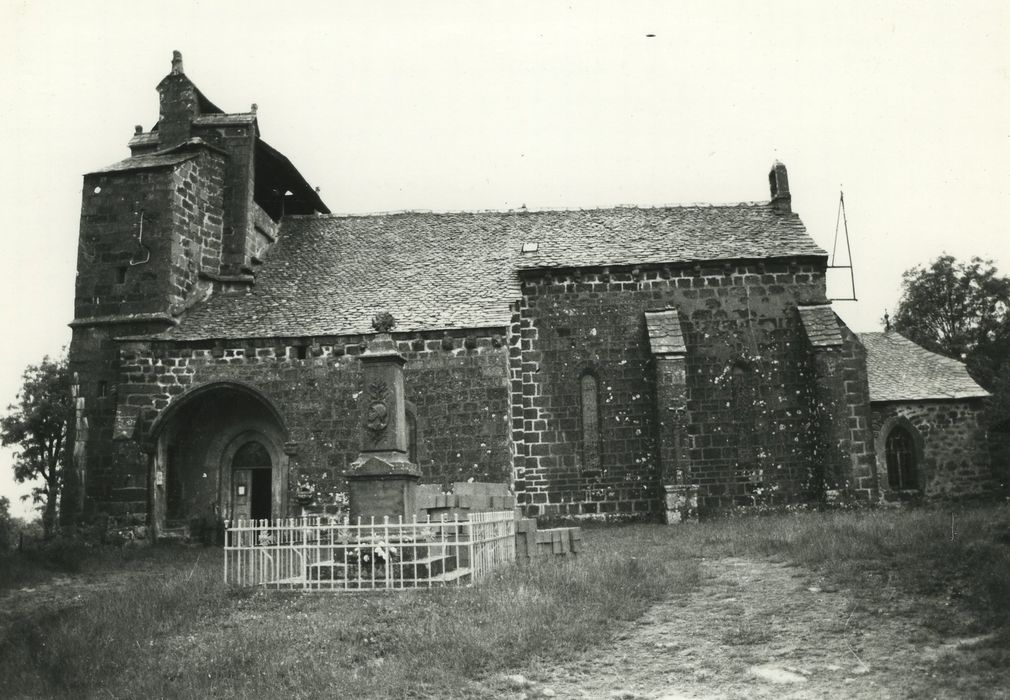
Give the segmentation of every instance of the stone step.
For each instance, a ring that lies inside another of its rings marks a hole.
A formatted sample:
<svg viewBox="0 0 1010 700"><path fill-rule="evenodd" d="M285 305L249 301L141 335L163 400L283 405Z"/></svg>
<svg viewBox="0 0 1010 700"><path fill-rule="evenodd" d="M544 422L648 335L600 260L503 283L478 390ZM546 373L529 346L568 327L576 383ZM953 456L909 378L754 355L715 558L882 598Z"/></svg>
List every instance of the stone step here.
<svg viewBox="0 0 1010 700"><path fill-rule="evenodd" d="M422 558L406 562L398 562L393 565L396 577L405 580L415 580L421 583L443 576L457 568L457 560L455 555L443 553L433 553ZM349 565L340 560L329 559L310 563L305 566L305 578L310 581L348 578L357 579L357 574L353 569L348 573ZM366 574L362 579L371 579Z"/></svg>
<svg viewBox="0 0 1010 700"><path fill-rule="evenodd" d="M457 564L456 556L449 554L432 554L426 557L396 566L401 571L404 579L427 580L456 568Z"/></svg>
<svg viewBox="0 0 1010 700"><path fill-rule="evenodd" d="M299 584L303 584L307 582L306 576L296 576L291 578L280 579L277 581L270 584L271 585L282 585Z"/></svg>
<svg viewBox="0 0 1010 700"><path fill-rule="evenodd" d="M324 568L339 567L341 568L347 566L343 561L329 560L322 560L305 565L307 569L316 568Z"/></svg>
<svg viewBox="0 0 1010 700"><path fill-rule="evenodd" d="M189 526L184 527L167 527L162 529L158 536L158 542L163 543L187 544L191 541Z"/></svg>
<svg viewBox="0 0 1010 700"><path fill-rule="evenodd" d="M449 583L464 579L470 576L472 572L471 568L462 567L431 577L430 580L433 583Z"/></svg>

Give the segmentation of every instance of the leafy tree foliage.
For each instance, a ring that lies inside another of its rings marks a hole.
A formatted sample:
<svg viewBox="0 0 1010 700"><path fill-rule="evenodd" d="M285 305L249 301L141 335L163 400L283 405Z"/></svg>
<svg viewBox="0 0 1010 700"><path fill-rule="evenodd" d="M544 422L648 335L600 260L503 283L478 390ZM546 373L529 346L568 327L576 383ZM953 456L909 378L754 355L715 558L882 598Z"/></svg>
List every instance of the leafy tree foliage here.
<svg viewBox="0 0 1010 700"><path fill-rule="evenodd" d="M0 496L0 552L4 552L11 547L13 539L14 523L9 509L10 505L9 499L5 497Z"/></svg>
<svg viewBox="0 0 1010 700"><path fill-rule="evenodd" d="M941 255L928 267L918 266L903 273L902 296L894 318L894 327L908 338L928 348L953 358L966 359L978 351L989 355L996 345L1010 341L1008 314L1010 307L1010 278L1000 276L992 262L975 257L968 263L959 262L951 255Z"/></svg>
<svg viewBox="0 0 1010 700"><path fill-rule="evenodd" d="M15 479L19 482L41 479L41 485L34 488L32 494L34 502L42 505L44 533L47 537L52 534L56 520L57 504L67 458L67 434L73 411L68 367L65 359L50 359L47 355L39 365L30 365L23 374L23 383L16 402L8 407L8 414L0 419L0 439L3 445L16 447L13 466Z"/></svg>
<svg viewBox="0 0 1010 700"><path fill-rule="evenodd" d="M990 410L994 461L999 476L1005 483L1010 475L1010 277L1000 276L993 262L975 257L968 262L959 262L951 255L941 255L927 267L918 266L905 272L902 281L902 295L893 322L894 328L910 339L936 352L965 362L972 377L993 394Z"/></svg>

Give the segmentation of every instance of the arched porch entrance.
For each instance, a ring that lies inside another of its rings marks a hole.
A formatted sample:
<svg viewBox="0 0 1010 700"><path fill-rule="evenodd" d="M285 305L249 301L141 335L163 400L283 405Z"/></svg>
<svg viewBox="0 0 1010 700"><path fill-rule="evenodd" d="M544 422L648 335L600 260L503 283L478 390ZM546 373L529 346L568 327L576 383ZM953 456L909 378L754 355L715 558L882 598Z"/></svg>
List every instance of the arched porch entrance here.
<svg viewBox="0 0 1010 700"><path fill-rule="evenodd" d="M287 438L287 431L281 418L269 400L253 387L235 382L222 382L202 386L183 394L169 405L152 425L150 436L154 449L150 470L152 526L156 536L175 528L199 526L206 527L223 519L262 519L286 517L288 458L283 448Z"/></svg>

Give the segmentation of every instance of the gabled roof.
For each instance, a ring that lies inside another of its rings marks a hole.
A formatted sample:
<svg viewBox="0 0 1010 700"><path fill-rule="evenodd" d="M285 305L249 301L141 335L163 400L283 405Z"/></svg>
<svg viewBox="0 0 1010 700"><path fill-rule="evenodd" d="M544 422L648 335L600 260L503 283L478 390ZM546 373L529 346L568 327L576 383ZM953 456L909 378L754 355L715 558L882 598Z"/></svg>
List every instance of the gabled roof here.
<svg viewBox="0 0 1010 700"><path fill-rule="evenodd" d="M969 375L963 363L929 351L904 337L895 331L859 333L859 337L867 352L867 366L871 401L907 401L937 399L959 399L990 396Z"/></svg>
<svg viewBox="0 0 1010 700"><path fill-rule="evenodd" d="M135 155L101 169L86 174L96 174L147 169L153 169L173 166L197 157L201 149L209 149L221 153L225 153L222 149L209 143L198 137L193 137L184 142L166 149Z"/></svg>
<svg viewBox="0 0 1010 700"><path fill-rule="evenodd" d="M826 347L841 346L843 341L837 318L830 304L821 305L797 306L802 325L812 346L817 347Z"/></svg>
<svg viewBox="0 0 1010 700"><path fill-rule="evenodd" d="M155 169L174 166L197 157L198 153L194 151L179 151L172 149L171 151L133 156L97 170L92 171L87 174L96 174L131 171L149 169Z"/></svg>
<svg viewBox="0 0 1010 700"><path fill-rule="evenodd" d="M520 271L543 267L553 268L816 256L826 255L807 235L797 215L777 213L767 204L523 212L413 213L361 216L284 217L278 240L249 292L214 296L187 312L163 337L184 340L259 337L289 337L372 333L371 318L380 311L389 311L397 320L396 331L505 327L511 320L510 304L520 299ZM519 252L525 242L538 242L537 254Z"/></svg>
<svg viewBox="0 0 1010 700"><path fill-rule="evenodd" d="M232 113L228 114L222 113L201 114L193 119L193 124L199 126L217 126L252 125L257 123L256 113L252 112L245 113Z"/></svg>
<svg viewBox="0 0 1010 700"><path fill-rule="evenodd" d="M623 207L609 209L530 213L517 215L521 227L523 217L530 217L524 231L524 242L538 242L538 251L521 259L517 267L522 269L553 268L738 259L756 259L797 256L826 256L825 252L814 243L797 215L777 212L767 203L729 205L657 207L653 208Z"/></svg>
<svg viewBox="0 0 1010 700"><path fill-rule="evenodd" d="M186 313L179 325L164 333L167 337L181 339L305 336L372 333L371 320L380 311L390 311L397 321L395 331L405 331L473 327L502 327L510 321L509 303L520 297L519 281L511 268L517 246L501 227L487 226L480 215L462 215L401 214L384 216L342 217L284 217L279 240L270 251L250 292L216 295Z"/></svg>
<svg viewBox="0 0 1010 700"><path fill-rule="evenodd" d="M288 158L261 139L257 137L255 149L255 173L254 184L257 202L268 202L271 191L276 191L284 196L287 191L284 210L290 214L309 214L317 212L329 215L330 211L322 201L319 194L305 179Z"/></svg>

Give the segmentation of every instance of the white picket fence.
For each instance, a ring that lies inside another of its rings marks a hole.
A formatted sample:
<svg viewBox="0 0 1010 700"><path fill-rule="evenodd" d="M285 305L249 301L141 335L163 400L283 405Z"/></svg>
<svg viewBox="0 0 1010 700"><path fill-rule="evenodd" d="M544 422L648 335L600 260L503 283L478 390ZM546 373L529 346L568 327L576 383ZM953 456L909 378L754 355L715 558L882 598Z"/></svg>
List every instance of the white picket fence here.
<svg viewBox="0 0 1010 700"><path fill-rule="evenodd" d="M479 582L496 568L515 562L515 514L511 511L469 513L465 518L442 519L405 522L401 519L350 523L325 517L309 517L275 520L242 520L225 522L224 579L227 584L313 591L337 590L358 591L385 589L406 589L451 584L457 585Z"/></svg>

